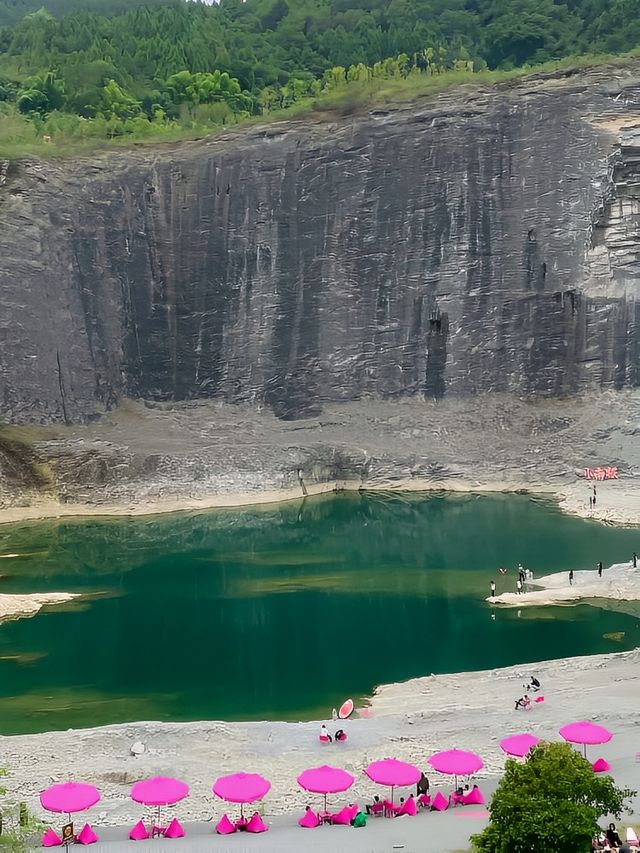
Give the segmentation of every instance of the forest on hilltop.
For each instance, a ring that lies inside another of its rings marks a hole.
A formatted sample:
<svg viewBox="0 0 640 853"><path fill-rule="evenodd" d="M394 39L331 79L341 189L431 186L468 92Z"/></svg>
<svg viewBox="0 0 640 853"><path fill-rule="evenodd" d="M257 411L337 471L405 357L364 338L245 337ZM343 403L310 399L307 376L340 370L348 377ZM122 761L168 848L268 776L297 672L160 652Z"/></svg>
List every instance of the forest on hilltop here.
<svg viewBox="0 0 640 853"><path fill-rule="evenodd" d="M26 145L32 141L157 135L179 129L200 130L311 102L324 94L383 80L419 81L449 74L467 76L489 69L508 71L586 53L622 53L640 46L640 0L325 0L222 0L217 6L179 0L44 0L0 0L0 144Z"/></svg>

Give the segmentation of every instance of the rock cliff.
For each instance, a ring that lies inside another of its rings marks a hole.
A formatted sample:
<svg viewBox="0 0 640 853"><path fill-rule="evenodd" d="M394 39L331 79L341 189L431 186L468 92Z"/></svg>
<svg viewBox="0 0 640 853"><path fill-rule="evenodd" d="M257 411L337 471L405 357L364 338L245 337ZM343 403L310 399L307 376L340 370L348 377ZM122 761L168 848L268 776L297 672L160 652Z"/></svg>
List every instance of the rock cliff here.
<svg viewBox="0 0 640 853"><path fill-rule="evenodd" d="M640 62L627 65L456 90L408 105L241 129L214 140L107 153L65 161L4 163L0 169L0 420L18 425L0 432L0 505L52 499L55 506L101 504L131 509L170 498L180 506L216 495L286 489L304 495L308 486L338 481L377 485L409 480L428 484L573 482L584 465L617 464L624 476L640 472L637 444L640 359Z"/></svg>
<svg viewBox="0 0 640 853"><path fill-rule="evenodd" d="M628 388L640 383L640 129L640 65L522 82L491 89L458 90L417 104L330 121L294 122L253 128L214 140L51 163L30 162L5 166L0 196L0 415L10 422L78 422L100 414L124 397L171 401L213 398L230 403L269 407L280 420L300 419L318 414L327 402L407 396L440 397L498 391L524 395L561 395L591 388Z"/></svg>

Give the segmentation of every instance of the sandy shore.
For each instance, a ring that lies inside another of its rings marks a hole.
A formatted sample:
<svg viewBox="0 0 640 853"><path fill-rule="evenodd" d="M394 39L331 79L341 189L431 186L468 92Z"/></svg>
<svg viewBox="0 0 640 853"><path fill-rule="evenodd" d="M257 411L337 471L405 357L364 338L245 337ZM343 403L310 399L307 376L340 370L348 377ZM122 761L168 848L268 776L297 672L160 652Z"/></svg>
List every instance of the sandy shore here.
<svg viewBox="0 0 640 853"><path fill-rule="evenodd" d="M353 772L357 780L349 795L336 795L332 802L337 806L346 801L368 802L377 789L363 774L363 768L374 759L393 756L427 767L426 760L436 750L454 747L478 751L487 765L478 775L479 786L491 794L506 760L497 743L501 737L526 730L546 739L558 740L557 729L571 720L592 719L610 727L616 736L608 745L590 748L589 758L606 757L618 783L638 787L637 766L640 681L640 649L633 652L578 658L472 673L433 676L377 688L367 716L345 722L349 739L345 745L321 745L318 741L319 723L256 722L252 723L199 722L180 724L144 722L93 729L0 738L0 743L9 775L6 782L11 798L24 801L43 818L37 793L52 782L75 778L96 784L103 793L103 801L90 813L95 825L125 825L140 818L142 810L127 797L133 781L153 775L178 775L191 785L191 796L174 810L183 820L201 820L221 815L225 807L211 795L211 784L218 775L243 769L262 773L272 781L272 789L263 805L266 816L289 814L293 820L313 798L299 790L294 779L304 768L330 762ZM515 712L514 705L532 671L540 679L545 700L528 712ZM433 789L451 790L451 780L429 772ZM143 756L131 757L130 746L139 739L147 746ZM478 831L483 822L471 820L468 833ZM634 821L640 814L640 799L634 798ZM448 842L441 838L435 850L448 851Z"/></svg>
<svg viewBox="0 0 640 853"><path fill-rule="evenodd" d="M205 498L169 498L132 504L120 503L109 504L40 502L24 506L4 507L0 515L0 524L56 518L109 517L139 517L188 511L205 511L218 508L270 505L287 501L300 501L306 496L327 495L340 491L405 492L514 493L545 495L558 501L559 509L565 513L605 523L626 526L640 526L640 484L633 481L611 481L599 484L600 502L596 508L591 508L588 503L589 485L584 481L563 486L512 480L486 481L462 480L442 480L435 483L431 480L411 479L362 484L348 481L336 481L306 485L304 493L300 488L273 490L258 492L212 494Z"/></svg>
<svg viewBox="0 0 640 853"><path fill-rule="evenodd" d="M605 601L634 602L640 601L640 562L635 570L631 561L612 565L603 569L602 577L598 576L597 570L574 570L572 584L569 580L569 575L566 571L536 578L527 582L526 591L521 594L509 592L485 600L491 604L518 608L561 604L594 603L601 604Z"/></svg>
<svg viewBox="0 0 640 853"><path fill-rule="evenodd" d="M35 594L0 594L0 622L15 618L35 616L43 607L69 602L78 596L70 593L37 593Z"/></svg>

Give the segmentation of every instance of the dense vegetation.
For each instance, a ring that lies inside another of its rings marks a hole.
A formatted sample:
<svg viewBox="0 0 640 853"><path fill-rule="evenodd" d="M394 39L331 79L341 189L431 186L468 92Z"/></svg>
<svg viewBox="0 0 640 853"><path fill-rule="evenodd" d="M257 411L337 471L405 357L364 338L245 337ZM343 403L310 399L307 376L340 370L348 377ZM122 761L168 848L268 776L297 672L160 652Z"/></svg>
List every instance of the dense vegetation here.
<svg viewBox="0 0 640 853"><path fill-rule="evenodd" d="M635 792L617 787L611 777L594 775L591 764L568 743L542 743L532 749L523 764L511 758L506 762L506 770L491 801L489 825L479 834L473 837L474 849L480 853L525 853L529 851L586 851L590 849L592 837L599 832L598 820L607 814L619 817Z"/></svg>
<svg viewBox="0 0 640 853"><path fill-rule="evenodd" d="M422 80L453 71L455 75L470 75L488 68L505 70L542 63L578 53L630 51L640 44L640 0L383 0L224 0L218 5L161 0L46 0L46 8L35 8L42 0L0 0L0 142L26 144L31 140L153 135L225 124L312 100L324 93L383 79Z"/></svg>

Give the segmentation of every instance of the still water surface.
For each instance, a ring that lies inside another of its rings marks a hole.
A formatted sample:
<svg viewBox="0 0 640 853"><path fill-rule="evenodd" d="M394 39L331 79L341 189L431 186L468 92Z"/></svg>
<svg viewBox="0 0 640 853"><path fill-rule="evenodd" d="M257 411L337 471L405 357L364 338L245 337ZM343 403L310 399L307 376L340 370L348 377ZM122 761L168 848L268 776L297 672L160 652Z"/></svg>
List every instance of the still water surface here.
<svg viewBox="0 0 640 853"><path fill-rule="evenodd" d="M514 588L518 560L539 574L625 560L638 546L638 533L562 516L551 504L519 496L344 495L276 506L134 519L41 522L0 527L0 553L21 555L0 560L1 592L71 591L86 594L80 601L0 626L0 711L3 733L28 732L142 719L221 719L302 718L323 714L347 698L367 695L375 685L430 673L481 669L555 657L621 650L640 645L639 619L587 606L498 611L494 621L484 600L493 577L501 590ZM617 642L602 636L611 632L625 632ZM502 564L510 569L503 579L495 569Z"/></svg>

